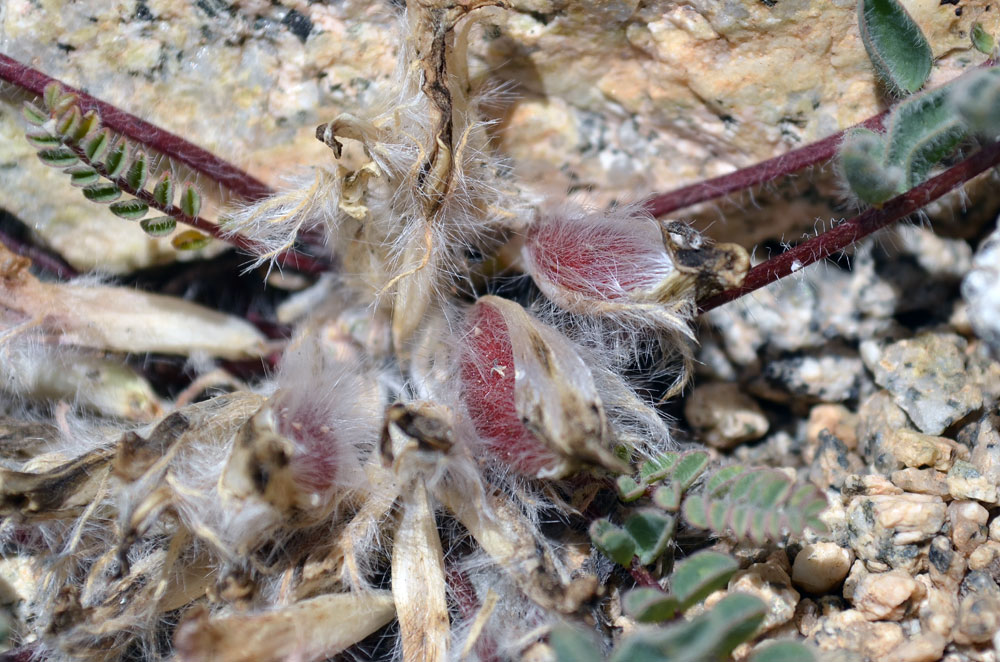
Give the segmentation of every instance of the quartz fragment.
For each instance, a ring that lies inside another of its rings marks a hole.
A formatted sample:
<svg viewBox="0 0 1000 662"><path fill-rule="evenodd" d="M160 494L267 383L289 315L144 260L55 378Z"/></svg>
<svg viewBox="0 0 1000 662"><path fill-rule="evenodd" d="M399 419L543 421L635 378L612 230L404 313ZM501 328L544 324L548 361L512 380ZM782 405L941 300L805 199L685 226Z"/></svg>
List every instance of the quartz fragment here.
<svg viewBox="0 0 1000 662"><path fill-rule="evenodd" d="M854 591L853 602L856 609L868 620L900 620L905 615L909 601L919 587L918 583L906 572L895 570L883 573L870 574L859 581Z"/></svg>
<svg viewBox="0 0 1000 662"><path fill-rule="evenodd" d="M954 637L957 644L975 644L989 642L1000 628L1000 589L992 578L986 572L974 571L969 573L962 584L961 591L964 595L959 606L957 624Z"/></svg>
<svg viewBox="0 0 1000 662"><path fill-rule="evenodd" d="M803 546L795 558L792 570L792 579L797 586L811 593L821 595L827 593L841 582L847 575L853 560L853 554L850 549L846 549L832 542L819 542Z"/></svg>
<svg viewBox="0 0 1000 662"><path fill-rule="evenodd" d="M800 595L792 586L792 582L785 570L773 562L751 564L749 568L737 572L730 580L728 587L730 592L742 592L757 596L767 605L768 610L760 629L764 631L772 629L791 620L794 614Z"/></svg>
<svg viewBox="0 0 1000 662"><path fill-rule="evenodd" d="M997 485L981 474L972 463L959 460L955 462L948 474L946 479L951 495L959 499L973 499L989 503L997 503Z"/></svg>

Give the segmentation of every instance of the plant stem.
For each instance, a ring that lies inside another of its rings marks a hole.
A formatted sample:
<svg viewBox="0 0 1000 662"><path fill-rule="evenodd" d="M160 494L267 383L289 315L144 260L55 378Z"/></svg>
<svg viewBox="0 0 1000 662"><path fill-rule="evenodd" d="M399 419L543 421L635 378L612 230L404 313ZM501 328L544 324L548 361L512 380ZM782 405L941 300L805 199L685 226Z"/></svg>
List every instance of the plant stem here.
<svg viewBox="0 0 1000 662"><path fill-rule="evenodd" d="M629 572L638 586L661 589L658 582L647 569L640 564L638 557L634 557Z"/></svg>
<svg viewBox="0 0 1000 662"><path fill-rule="evenodd" d="M872 208L826 232L801 243L793 248L752 268L740 287L725 291L700 303L699 310L705 312L766 286L806 266L823 259L886 226L918 210L988 169L1000 164L1000 142L993 142L939 175L876 208Z"/></svg>
<svg viewBox="0 0 1000 662"><path fill-rule="evenodd" d="M880 131L888 111L885 111L854 126L802 147L729 174L698 182L648 199L644 204L644 208L655 217L661 216L686 207L758 185L830 159L834 156L846 132L859 127Z"/></svg>
<svg viewBox="0 0 1000 662"><path fill-rule="evenodd" d="M76 95L78 105L83 113L94 109L100 114L102 123L119 133L189 167L193 170L218 183L250 203L272 195L274 191L264 183L226 161L174 134L151 124L110 104L97 99L80 90L73 88L11 58L0 53L0 79L18 86L38 96L42 96L44 89L49 83L58 82L66 91Z"/></svg>
<svg viewBox="0 0 1000 662"><path fill-rule="evenodd" d="M258 243L242 235L225 233L220 226L199 216L186 216L178 207L161 205L149 190L132 188L123 176L115 178L109 176L108 171L103 163L91 162L81 146L69 143L64 143L77 155L80 160L96 170L101 176L117 185L121 190L138 199L155 209L189 226L196 228L217 239L228 243L253 255L260 255L265 251ZM286 266L304 273L316 274L330 270L330 264L291 250L280 254L275 259L275 264Z"/></svg>
<svg viewBox="0 0 1000 662"><path fill-rule="evenodd" d="M76 277L80 274L71 266L59 257L37 247L22 241L0 230L0 243L4 244L10 251L18 255L29 258L37 267L62 279L68 279Z"/></svg>

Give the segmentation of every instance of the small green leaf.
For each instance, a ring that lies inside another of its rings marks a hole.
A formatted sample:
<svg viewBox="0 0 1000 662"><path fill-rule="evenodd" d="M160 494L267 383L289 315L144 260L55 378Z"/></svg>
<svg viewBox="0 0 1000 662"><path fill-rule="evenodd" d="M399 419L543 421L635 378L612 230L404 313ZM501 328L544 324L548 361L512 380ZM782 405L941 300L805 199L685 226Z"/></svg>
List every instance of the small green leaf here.
<svg viewBox="0 0 1000 662"><path fill-rule="evenodd" d="M54 81L46 85L43 91L43 102L46 108L50 110L52 109L63 95L63 87L58 83Z"/></svg>
<svg viewBox="0 0 1000 662"><path fill-rule="evenodd" d="M732 530L734 536L739 539L745 538L749 531L751 515L750 509L744 506L737 505L732 508L730 514L729 528Z"/></svg>
<svg viewBox="0 0 1000 662"><path fill-rule="evenodd" d="M60 135L70 139L70 136L75 134L81 125L82 121L82 117L78 107L72 106L56 119L55 131Z"/></svg>
<svg viewBox="0 0 1000 662"><path fill-rule="evenodd" d="M695 527L705 529L709 529L709 522L707 517L705 499L699 495L690 495L684 501L682 509L685 520Z"/></svg>
<svg viewBox="0 0 1000 662"><path fill-rule="evenodd" d="M81 165L83 164L66 169L66 173L70 175L72 185L76 187L83 187L100 181L100 176L94 168L88 165Z"/></svg>
<svg viewBox="0 0 1000 662"><path fill-rule="evenodd" d="M180 208L183 215L190 217L197 217L200 212L201 204L201 194L195 186L189 183L185 183L180 196Z"/></svg>
<svg viewBox="0 0 1000 662"><path fill-rule="evenodd" d="M185 251L191 251L200 249L208 245L211 238L195 230L186 230L173 238L172 242L172 246L178 250Z"/></svg>
<svg viewBox="0 0 1000 662"><path fill-rule="evenodd" d="M1000 136L1000 68L992 67L988 69L969 72L953 83L953 91L949 97L953 113L961 118L973 134L990 139Z"/></svg>
<svg viewBox="0 0 1000 662"><path fill-rule="evenodd" d="M682 491L686 490L702 473L708 465L709 461L709 456L707 452L701 451L689 451L682 456L677 463L675 468L671 474L671 482L677 483Z"/></svg>
<svg viewBox="0 0 1000 662"><path fill-rule="evenodd" d="M29 143L33 146L40 149L49 148L54 148L62 145L62 140L60 137L52 135L47 132L41 131L26 133L26 137Z"/></svg>
<svg viewBox="0 0 1000 662"><path fill-rule="evenodd" d="M555 655L556 662L602 662L599 645L589 633L565 624L553 626L549 636L549 644Z"/></svg>
<svg viewBox="0 0 1000 662"><path fill-rule="evenodd" d="M46 123L50 118L49 114L31 102L25 101L22 106L22 114L26 121L35 126L40 126Z"/></svg>
<svg viewBox="0 0 1000 662"><path fill-rule="evenodd" d="M174 193L174 188L172 176L168 170L162 174L153 191L153 196L157 203L167 210L173 206Z"/></svg>
<svg viewBox="0 0 1000 662"><path fill-rule="evenodd" d="M889 167L885 163L886 142L884 136L865 129L861 128L847 132L838 152L839 169L851 192L862 202L872 205L879 205L900 193L903 187L905 177L901 167Z"/></svg>
<svg viewBox="0 0 1000 662"><path fill-rule="evenodd" d="M672 538L675 527L675 517L652 508L648 508L635 511L625 522L624 527L633 540L636 552L642 565L647 565L654 562L665 550L667 545Z"/></svg>
<svg viewBox="0 0 1000 662"><path fill-rule="evenodd" d="M657 457L647 461L643 462L640 468L640 480L645 483L648 484L661 480L668 475L670 471L680 456L680 453L670 452L665 452Z"/></svg>
<svg viewBox="0 0 1000 662"><path fill-rule="evenodd" d="M117 179L122 173L128 165L128 154L130 147L128 140L123 138L115 143L111 148L105 160L104 165L107 172L107 176L112 179Z"/></svg>
<svg viewBox="0 0 1000 662"><path fill-rule="evenodd" d="M705 493L714 497L719 488L736 476L745 471L745 467L738 464L734 464L720 469L713 474L708 480L705 486Z"/></svg>
<svg viewBox="0 0 1000 662"><path fill-rule="evenodd" d="M708 503L707 516L710 527L713 531L720 532L725 531L728 518L728 503L724 500L719 500Z"/></svg>
<svg viewBox="0 0 1000 662"><path fill-rule="evenodd" d="M642 587L631 590L624 594L622 602L625 612L637 621L645 623L654 623L672 619L679 610L679 606L676 598L662 591L648 587Z"/></svg>
<svg viewBox="0 0 1000 662"><path fill-rule="evenodd" d="M149 175L148 164L148 155L140 149L136 151L135 155L124 177L126 183L132 190L139 191L144 187Z"/></svg>
<svg viewBox="0 0 1000 662"><path fill-rule="evenodd" d="M167 236L175 230L177 224L174 218L168 217L157 217L150 219L145 219L139 222L141 227L150 237L160 237Z"/></svg>
<svg viewBox="0 0 1000 662"><path fill-rule="evenodd" d="M752 637L766 616L767 608L763 601L752 595L741 593L732 593L724 598L711 609L707 614L714 630L718 633L716 644L717 649L724 654L728 654L739 645Z"/></svg>
<svg viewBox="0 0 1000 662"><path fill-rule="evenodd" d="M89 200L99 203L109 203L118 199L121 195L121 190L117 185L111 182L101 182L83 188L83 194Z"/></svg>
<svg viewBox="0 0 1000 662"><path fill-rule="evenodd" d="M677 598L681 611L701 601L711 593L725 586L734 573L740 568L738 564L731 556L711 551L701 551L678 563L671 576L671 594Z"/></svg>
<svg viewBox="0 0 1000 662"><path fill-rule="evenodd" d="M100 129L101 124L99 115L96 110L91 110L84 115L75 131L68 136L69 142L78 143L88 135Z"/></svg>
<svg viewBox="0 0 1000 662"><path fill-rule="evenodd" d="M92 163L100 163L102 158L110 143L111 139L111 134L109 129L105 128L91 136L86 138L82 147L87 158Z"/></svg>
<svg viewBox="0 0 1000 662"><path fill-rule="evenodd" d="M676 512L679 510L681 501L681 491L679 486L672 482L665 485L662 485L655 490L653 496L653 502L659 507L670 512Z"/></svg>
<svg viewBox="0 0 1000 662"><path fill-rule="evenodd" d="M931 167L954 150L966 132L959 117L954 114L948 100L951 89L947 86L914 96L897 105L889 118L887 164L902 167L905 177L903 187L907 189L920 184Z"/></svg>
<svg viewBox="0 0 1000 662"><path fill-rule="evenodd" d="M631 566L632 560L635 555L635 542L627 532L603 518L594 521L591 525L589 530L592 541L599 550L615 562L627 568Z"/></svg>
<svg viewBox="0 0 1000 662"><path fill-rule="evenodd" d="M766 643L759 646L750 656L748 662L816 662L816 657L811 648L799 642L786 640Z"/></svg>
<svg viewBox="0 0 1000 662"><path fill-rule="evenodd" d="M645 492L645 485L638 484L632 477L623 475L617 478L616 483L620 499L625 502L631 502L640 498Z"/></svg>
<svg viewBox="0 0 1000 662"><path fill-rule="evenodd" d="M39 159L46 165L52 167L64 168L76 164L79 160L76 154L68 147L55 147L57 148L45 149L38 152Z"/></svg>
<svg viewBox="0 0 1000 662"><path fill-rule="evenodd" d="M992 53L996 47L996 42L993 36L987 32L981 23L977 21L972 24L970 35L973 46L981 52L988 55Z"/></svg>
<svg viewBox="0 0 1000 662"><path fill-rule="evenodd" d="M110 211L117 216L129 220L139 220L148 212L149 208L148 204L138 199L132 199L116 202L110 205Z"/></svg>
<svg viewBox="0 0 1000 662"><path fill-rule="evenodd" d="M897 0L858 0L858 14L861 36L867 52L880 78L892 92L911 94L920 89L929 76L933 60L932 51L920 28Z"/></svg>

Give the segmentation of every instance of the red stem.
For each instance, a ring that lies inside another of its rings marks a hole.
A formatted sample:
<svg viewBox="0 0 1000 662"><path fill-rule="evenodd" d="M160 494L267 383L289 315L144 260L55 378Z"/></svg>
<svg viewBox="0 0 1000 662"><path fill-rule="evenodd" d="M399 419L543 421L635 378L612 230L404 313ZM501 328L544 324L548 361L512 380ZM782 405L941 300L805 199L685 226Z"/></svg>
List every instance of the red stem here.
<svg viewBox="0 0 1000 662"><path fill-rule="evenodd" d="M638 586L658 589L662 590L658 582L653 576L639 561L638 557L634 557L629 572Z"/></svg>
<svg viewBox="0 0 1000 662"><path fill-rule="evenodd" d="M705 312L766 286L806 266L823 259L886 226L918 210L991 167L1000 164L1000 143L994 142L937 176L876 208L872 208L824 233L805 241L789 250L752 268L741 286L724 292L700 303L700 312Z"/></svg>
<svg viewBox="0 0 1000 662"><path fill-rule="evenodd" d="M859 127L877 131L882 129L887 110L854 126L802 147L729 174L698 182L648 199L643 206L651 214L656 217L702 202L755 186L830 159L834 156L846 132Z"/></svg>
<svg viewBox="0 0 1000 662"><path fill-rule="evenodd" d="M29 258L35 266L62 279L69 279L80 275L76 270L62 259L40 248L21 241L0 230L0 243L4 244L10 251L18 255Z"/></svg>
<svg viewBox="0 0 1000 662"><path fill-rule="evenodd" d="M57 82L67 91L77 96L77 104L83 113L94 109L100 114L102 123L117 132L150 147L160 153L185 165L227 188L247 201L252 202L272 195L274 191L264 183L226 161L174 134L153 125L108 103L99 100L80 90L73 88L11 58L0 53L0 79L18 86L38 96L42 96L44 89L49 83Z"/></svg>

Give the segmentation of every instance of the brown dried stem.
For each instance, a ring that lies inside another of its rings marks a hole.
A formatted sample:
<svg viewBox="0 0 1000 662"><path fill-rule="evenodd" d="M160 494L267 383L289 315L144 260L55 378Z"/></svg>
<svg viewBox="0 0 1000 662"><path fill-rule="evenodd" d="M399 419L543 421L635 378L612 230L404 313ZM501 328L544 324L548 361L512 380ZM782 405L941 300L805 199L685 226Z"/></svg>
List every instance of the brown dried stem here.
<svg viewBox="0 0 1000 662"><path fill-rule="evenodd" d="M39 268L54 275L59 278L66 279L74 278L80 274L61 258L48 252L41 248L22 241L0 229L0 242L15 254L28 258Z"/></svg>
<svg viewBox="0 0 1000 662"><path fill-rule="evenodd" d="M789 250L752 268L741 286L723 292L700 303L699 310L705 312L755 291L815 262L824 259L861 239L918 210L988 169L1000 164L1000 144L994 141L972 155L939 175L878 207L872 208L824 233L805 241Z"/></svg>

